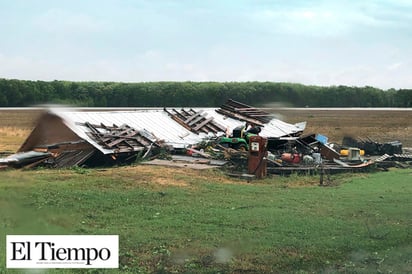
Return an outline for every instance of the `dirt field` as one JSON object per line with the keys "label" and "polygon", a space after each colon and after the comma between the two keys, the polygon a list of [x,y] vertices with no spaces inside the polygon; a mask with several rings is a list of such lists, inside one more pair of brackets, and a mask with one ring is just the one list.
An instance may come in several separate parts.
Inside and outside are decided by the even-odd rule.
{"label": "dirt field", "polygon": [[20,146],[30,133],[42,112],[41,110],[36,110],[28,109],[24,110],[10,109],[0,109],[0,152],[15,152]]}
{"label": "dirt field", "polygon": [[303,121],[307,121],[307,126],[304,133],[319,133],[327,136],[330,142],[341,143],[342,139],[346,134],[354,137],[364,138],[368,137],[379,142],[384,142],[398,140],[402,142],[404,147],[412,147],[412,109],[404,110],[395,110],[370,109],[366,110],[354,109],[322,110],[318,109],[279,109],[274,111],[279,114],[281,119],[286,122],[293,123]]}
{"label": "dirt field", "polygon": [[[343,136],[348,135],[363,138],[369,137],[375,141],[382,142],[398,140],[402,142],[404,147],[412,147],[412,109],[402,110],[396,109],[392,110],[372,109],[363,110],[357,109],[311,109],[274,109],[270,112],[277,113],[280,119],[286,122],[293,123],[307,121],[307,127],[304,134],[319,133],[327,136],[330,142],[341,143]],[[16,151],[31,131],[43,110],[35,109],[0,109],[0,151]]]}

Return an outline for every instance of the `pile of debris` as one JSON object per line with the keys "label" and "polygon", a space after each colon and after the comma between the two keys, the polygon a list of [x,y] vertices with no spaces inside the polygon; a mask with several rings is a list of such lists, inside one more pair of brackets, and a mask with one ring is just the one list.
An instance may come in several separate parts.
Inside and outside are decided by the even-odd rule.
{"label": "pile of debris", "polygon": [[84,140],[72,141],[41,145],[37,145],[31,150],[17,153],[4,158],[0,158],[0,167],[29,168],[39,166],[55,168],[63,168],[77,166],[90,166],[107,165],[131,163],[138,158],[144,159],[151,153],[156,153],[165,148],[164,143],[145,130],[137,130],[125,124],[118,126],[115,125],[109,126],[103,124],[97,125],[87,122],[81,125],[87,127],[91,130],[86,134],[103,148],[114,151],[108,155],[106,155],[96,149]]}
{"label": "pile of debris", "polygon": [[[384,144],[374,143],[377,149],[373,150],[368,149],[368,146],[361,146],[365,143],[348,143],[349,138],[345,137],[341,144],[329,143],[326,136],[319,134],[311,134],[294,138],[288,138],[287,142],[270,151],[268,157],[270,159],[268,167],[269,172],[279,174],[302,173],[318,173],[325,170],[329,173],[352,172],[362,172],[370,170],[372,168],[381,168],[394,166],[403,167],[408,167],[412,166],[412,154],[403,154],[401,142],[397,141],[389,142]],[[401,162],[404,164],[394,164],[394,162]]]}
{"label": "pile of debris", "polygon": [[364,150],[365,154],[370,155],[379,155],[390,154],[388,155],[397,154],[402,154],[402,143],[399,141],[395,141],[383,143],[380,143],[371,139],[371,138],[367,137],[366,140],[359,138],[357,139],[349,136],[345,136],[342,141],[342,145],[346,147],[356,147],[362,150]]}
{"label": "pile of debris", "polygon": [[[16,154],[0,159],[0,167],[30,168],[38,166],[43,166],[59,168],[77,166],[85,166],[89,167],[106,165],[128,164],[137,160],[158,158],[168,154],[182,154],[202,143],[217,139],[228,134],[231,128],[238,128],[247,123],[252,123],[265,129],[260,133],[269,138],[290,135],[300,135],[303,131],[306,124],[302,123],[294,125],[283,122],[274,118],[271,114],[250,106],[229,99],[221,108],[191,109],[164,108],[154,109],[138,109],[131,111],[76,111],[64,109],[52,109],[45,112],[32,132],[20,148]],[[239,132],[239,140],[242,139]]]}
{"label": "pile of debris", "polygon": [[[402,144],[398,141],[379,143],[368,138],[365,140],[348,137],[343,138],[342,144],[329,143],[326,136],[319,134],[302,135],[307,122],[289,124],[276,119],[274,115],[263,110],[233,100],[229,100],[219,108],[199,109],[194,108],[186,109],[167,108],[157,109],[137,109],[133,111],[74,111],[50,110],[41,117],[37,125],[17,153],[0,159],[0,167],[29,168],[40,166],[59,168],[78,166],[94,166],[128,164],[141,160],[159,159],[173,155],[183,155],[208,159],[204,163],[213,161],[218,166],[226,166],[238,170],[246,169],[248,163],[250,139],[257,135],[267,138],[267,150],[266,160],[268,173],[277,174],[304,173],[316,173],[326,170],[330,173],[364,171],[373,165],[385,168],[392,166],[410,166],[412,156],[403,153]],[[176,157],[180,160],[189,158]]]}
{"label": "pile of debris", "polygon": [[[308,134],[310,135],[283,137],[268,139],[268,150],[266,158],[267,164],[267,172],[271,174],[288,175],[293,173],[308,174],[315,174],[324,173],[331,174],[345,172],[364,172],[375,168],[402,167],[400,168],[412,167],[412,154],[402,153],[398,154],[399,150],[393,148],[386,150],[386,154],[369,154],[369,151],[355,147],[341,144],[329,143],[326,136],[319,134]],[[232,170],[241,170],[245,171],[248,164],[249,152],[222,145],[221,138],[215,140],[211,140],[207,143],[199,144],[194,151],[201,151],[202,153],[194,153],[194,156],[219,159],[224,159],[228,161],[228,165],[232,166]],[[401,144],[398,140],[387,144],[395,144],[397,149]],[[235,129],[233,133],[229,138],[237,138]]]}

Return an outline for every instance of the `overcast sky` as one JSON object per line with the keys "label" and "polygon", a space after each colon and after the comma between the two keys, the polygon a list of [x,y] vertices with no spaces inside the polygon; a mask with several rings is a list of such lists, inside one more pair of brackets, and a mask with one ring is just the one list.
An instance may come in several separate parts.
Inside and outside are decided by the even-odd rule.
{"label": "overcast sky", "polygon": [[260,81],[291,82],[327,86],[331,85],[372,86],[385,89],[394,88],[412,88],[412,0],[343,0],[339,1],[305,0],[288,1],[272,0],[73,0],[67,1],[45,0],[0,0],[0,78],[11,78],[37,80],[113,81],[131,82],[152,81]]}

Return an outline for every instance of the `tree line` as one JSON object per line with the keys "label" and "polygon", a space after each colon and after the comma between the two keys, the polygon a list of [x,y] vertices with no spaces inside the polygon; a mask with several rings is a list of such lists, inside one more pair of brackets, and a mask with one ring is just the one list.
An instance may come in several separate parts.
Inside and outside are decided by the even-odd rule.
{"label": "tree line", "polygon": [[230,98],[250,105],[261,106],[280,103],[293,107],[412,107],[412,89],[384,90],[368,86],[364,87],[336,86],[325,87],[290,83],[268,82],[151,82],[131,83],[109,82],[82,82],[60,81],[35,81],[8,79],[0,79],[0,107],[18,107],[35,106],[41,104],[59,104],[89,107],[212,107],[218,107]]}

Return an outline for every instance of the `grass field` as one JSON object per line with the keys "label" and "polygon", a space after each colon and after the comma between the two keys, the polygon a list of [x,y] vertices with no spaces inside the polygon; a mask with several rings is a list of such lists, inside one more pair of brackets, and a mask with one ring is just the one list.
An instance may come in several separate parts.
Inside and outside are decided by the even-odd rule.
{"label": "grass field", "polygon": [[[229,178],[219,171],[204,171],[138,165],[106,169],[22,170],[0,171],[0,242],[4,241],[6,234],[118,234],[120,238],[120,272],[128,273],[412,273],[412,184],[412,171],[408,169],[366,174],[344,174],[332,177],[332,187],[318,187],[319,177],[273,177],[251,183]],[[380,141],[398,139],[408,146],[412,146],[410,111],[385,113],[378,112],[354,113],[343,111],[333,113],[317,110],[282,110],[282,119],[288,122],[308,121],[308,133],[315,132],[327,135],[333,141],[339,142],[344,133],[353,132],[360,136],[369,136]],[[0,151],[15,151],[29,134],[40,111],[2,111],[0,122]],[[25,273],[5,269],[5,245],[0,243],[0,273]],[[84,273],[72,270],[55,271],[57,273]],[[109,270],[90,273],[118,273]]]}
{"label": "grass field", "polygon": [[[26,171],[14,170],[1,172],[0,195],[0,208],[1,240],[8,234],[120,234],[120,271],[134,273],[326,273],[412,273],[412,203],[411,170],[393,170],[389,172],[358,175],[342,175],[334,178],[334,187],[318,187],[318,177],[269,178],[252,184],[227,178],[218,171],[197,171],[159,167],[133,166],[102,170],[96,169],[40,170]],[[4,245],[0,245],[0,273],[4,270]]]}

